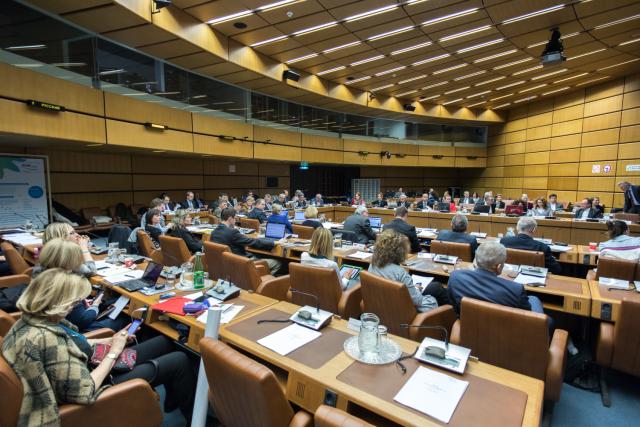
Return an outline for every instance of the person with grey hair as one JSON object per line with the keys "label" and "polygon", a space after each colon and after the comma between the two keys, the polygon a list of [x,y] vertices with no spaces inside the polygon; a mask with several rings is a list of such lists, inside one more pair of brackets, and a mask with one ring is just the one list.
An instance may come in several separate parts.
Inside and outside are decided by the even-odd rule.
{"label": "person with grey hair", "polygon": [[399,207],[403,206],[408,209],[410,209],[411,205],[411,202],[408,201],[407,198],[406,194],[402,193],[399,196],[397,204],[397,207]]}
{"label": "person with grey hair", "polygon": [[541,301],[536,297],[527,295],[523,285],[501,277],[500,276],[506,260],[506,248],[498,242],[491,241],[482,244],[476,252],[474,263],[475,269],[471,270],[465,269],[456,269],[450,276],[447,290],[451,304],[458,315],[460,314],[460,303],[463,297],[471,298],[511,307],[543,313],[543,307]]}
{"label": "person with grey hair", "polygon": [[465,215],[457,214],[453,216],[451,223],[451,230],[440,230],[436,239],[436,240],[449,242],[464,243],[470,244],[472,252],[472,257],[474,256],[478,246],[477,238],[466,233],[468,225],[468,221]]}
{"label": "person with grey hair", "polygon": [[551,273],[560,274],[562,271],[561,267],[557,260],[554,258],[548,245],[533,239],[535,231],[537,227],[537,223],[535,219],[531,217],[521,217],[517,224],[517,236],[507,236],[502,238],[500,242],[502,244],[507,248],[509,248],[540,252],[544,253],[545,261],[545,267],[548,268]]}
{"label": "person with grey hair", "polygon": [[617,185],[624,194],[624,199],[623,212],[628,213],[640,213],[640,185],[633,185],[627,181],[620,181]]}
{"label": "person with grey hair", "polygon": [[345,220],[343,230],[354,232],[356,236],[355,243],[366,244],[376,240],[376,235],[372,228],[368,217],[369,213],[367,207],[363,205],[359,205],[356,209],[353,215],[350,216]]}

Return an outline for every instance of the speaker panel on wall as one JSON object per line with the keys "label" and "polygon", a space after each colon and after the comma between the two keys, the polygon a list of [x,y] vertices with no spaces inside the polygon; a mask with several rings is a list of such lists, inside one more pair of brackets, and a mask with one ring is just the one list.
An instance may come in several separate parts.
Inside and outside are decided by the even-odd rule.
{"label": "speaker panel on wall", "polygon": [[269,177],[266,177],[266,186],[269,188],[277,187],[279,186],[278,183],[279,182],[278,177],[271,176],[267,176]]}

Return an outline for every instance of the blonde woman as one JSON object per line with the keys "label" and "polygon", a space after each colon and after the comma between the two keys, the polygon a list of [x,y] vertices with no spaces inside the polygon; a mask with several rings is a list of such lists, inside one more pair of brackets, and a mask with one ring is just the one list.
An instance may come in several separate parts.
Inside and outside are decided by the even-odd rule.
{"label": "blonde woman", "polygon": [[316,228],[323,226],[318,219],[318,209],[314,206],[308,206],[304,212],[305,220],[301,225],[304,226]]}
{"label": "blonde woman", "polygon": [[[435,297],[429,294],[423,296],[420,291],[414,284],[410,274],[401,265],[405,260],[410,250],[409,241],[406,236],[400,234],[393,230],[385,230],[378,237],[374,247],[374,251],[371,264],[368,270],[369,272],[390,280],[402,283],[407,287],[410,296],[416,308],[420,312],[425,312],[438,307],[438,303]],[[443,296],[446,297],[446,291]]]}
{"label": "blonde woman", "polygon": [[318,227],[314,232],[312,236],[310,247],[308,252],[303,252],[301,256],[301,264],[306,265],[310,265],[320,267],[330,267],[335,269],[339,272],[338,266],[333,257],[333,236],[331,232],[323,227]]}
{"label": "blonde woman", "polygon": [[[152,387],[163,384],[168,392],[164,410],[170,411],[179,406],[186,418],[190,417],[195,381],[195,376],[188,359],[183,353],[174,351],[171,341],[162,335],[133,347],[137,354],[136,366],[131,371],[124,373],[112,372],[112,368],[128,342],[135,338],[128,336],[126,328],[109,338],[90,340],[78,333],[76,328],[64,319],[79,300],[86,298],[92,290],[87,278],[56,268],[44,272],[32,281],[17,303],[22,315],[3,340],[2,355],[22,382],[23,394],[18,422],[19,426],[43,425],[50,426],[59,426],[59,415],[58,404],[69,403],[87,405],[93,404],[107,381],[116,384],[135,378],[147,380]],[[109,354],[91,372],[87,363],[91,358],[96,344],[110,345]]]}
{"label": "blonde woman", "polygon": [[167,234],[170,236],[180,238],[184,240],[187,247],[192,254],[203,250],[201,241],[194,238],[186,227],[190,226],[192,222],[192,218],[188,211],[183,209],[178,209],[172,219],[173,226]]}
{"label": "blonde woman", "polygon": [[[69,224],[58,222],[54,222],[46,227],[43,238],[43,248],[51,241],[58,238],[70,241],[76,244],[81,249],[82,262],[80,266],[72,270],[75,272],[82,275],[89,276],[96,274],[96,266],[89,250],[89,246],[90,240],[88,236],[78,234]],[[33,273],[33,278],[41,271],[37,265],[35,265]]]}

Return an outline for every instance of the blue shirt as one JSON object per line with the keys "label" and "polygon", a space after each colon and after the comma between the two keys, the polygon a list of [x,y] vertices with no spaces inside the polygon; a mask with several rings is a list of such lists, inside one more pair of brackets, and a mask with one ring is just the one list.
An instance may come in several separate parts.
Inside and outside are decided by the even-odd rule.
{"label": "blue shirt", "polygon": [[267,219],[267,223],[272,223],[285,224],[287,233],[292,233],[292,227],[287,214],[271,214]]}

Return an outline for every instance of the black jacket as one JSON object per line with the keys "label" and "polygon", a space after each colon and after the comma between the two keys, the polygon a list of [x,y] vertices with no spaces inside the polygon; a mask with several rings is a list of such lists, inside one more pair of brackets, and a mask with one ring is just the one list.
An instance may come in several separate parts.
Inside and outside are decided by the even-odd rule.
{"label": "black jacket", "polygon": [[322,226],[322,225],[318,220],[310,219],[306,219],[301,225],[303,226],[317,228]]}
{"label": "black jacket", "polygon": [[145,224],[145,230],[149,235],[152,240],[157,247],[160,245],[159,238],[162,234],[162,230],[159,229],[159,228],[149,224]]}
{"label": "black jacket", "polygon": [[417,235],[415,226],[412,225],[399,218],[395,218],[388,223],[384,225],[383,229],[386,230],[391,229],[395,231],[408,237],[411,245],[411,252],[416,253],[420,251],[420,246],[419,241]]}
{"label": "black jacket", "polygon": [[258,208],[254,208],[249,212],[250,213],[246,216],[251,219],[258,219],[261,224],[267,222],[267,217],[263,210]]}
{"label": "black jacket", "polygon": [[376,236],[375,232],[371,228],[369,219],[363,215],[353,214],[346,219],[344,223],[344,231],[350,231],[355,233],[357,241],[356,243],[365,244],[369,243],[370,240],[375,240]]}
{"label": "black jacket", "polygon": [[426,209],[430,207],[429,204],[429,200],[428,200],[425,202],[421,200],[422,201],[417,202],[415,206],[418,209]]}
{"label": "black jacket", "polygon": [[531,237],[525,234],[518,234],[517,236],[507,237],[503,237],[500,242],[502,244],[507,248],[544,252],[545,261],[545,267],[548,268],[551,273],[557,274],[561,274],[561,266],[553,256],[549,247],[549,246],[541,242],[535,240]]}
{"label": "black jacket", "polygon": [[472,257],[473,259],[475,256],[475,252],[478,247],[478,243],[476,237],[468,234],[464,232],[456,232],[449,230],[441,230],[438,235],[436,240],[448,242],[463,243],[468,243],[471,245]]}
{"label": "black jacket", "polygon": [[[602,218],[603,215],[601,211],[595,208],[589,208],[588,218]],[[584,209],[579,209],[575,214],[575,218],[578,219],[582,218],[582,216]]]}
{"label": "black jacket", "polygon": [[[195,198],[191,201],[193,206],[192,209],[199,209],[203,207],[203,204],[199,203],[201,202]],[[186,200],[180,203],[180,207],[184,209],[190,209],[189,204],[190,203]]]}
{"label": "black jacket", "polygon": [[387,201],[383,199],[384,200],[377,200],[376,198],[376,200],[372,202],[372,206],[377,207],[384,208],[382,207],[387,207]]}
{"label": "black jacket", "polygon": [[189,231],[185,228],[181,227],[175,227],[171,229],[166,233],[172,237],[180,238],[185,241],[185,243],[190,252],[193,253],[198,252],[203,250],[202,242],[193,237]]}
{"label": "black jacket", "polygon": [[240,231],[235,228],[231,228],[221,223],[211,234],[210,239],[212,242],[227,245],[233,254],[244,256],[249,256],[245,249],[245,245],[257,249],[271,250],[274,246],[273,241],[258,239],[254,239],[243,235]]}
{"label": "black jacket", "polygon": [[640,185],[631,185],[629,189],[624,193],[624,203],[623,212],[632,212],[632,210],[636,211],[639,207],[639,205],[635,205],[629,193],[632,193],[637,201],[640,202]]}

